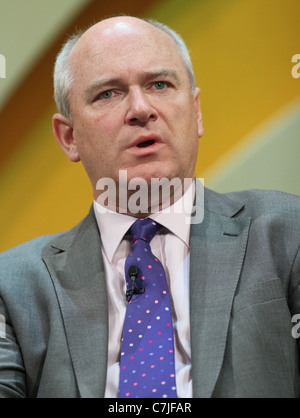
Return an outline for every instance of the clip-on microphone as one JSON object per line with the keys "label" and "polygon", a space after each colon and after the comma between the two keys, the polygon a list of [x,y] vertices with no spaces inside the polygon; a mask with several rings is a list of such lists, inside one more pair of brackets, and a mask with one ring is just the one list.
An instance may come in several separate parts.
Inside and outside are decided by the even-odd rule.
{"label": "clip-on microphone", "polygon": [[131,265],[129,268],[128,272],[130,280],[131,280],[131,289],[129,290],[127,290],[126,294],[127,302],[131,302],[130,301],[132,298],[133,294],[142,294],[145,292],[145,288],[136,288],[135,286],[135,282],[138,275],[138,269],[135,265]]}

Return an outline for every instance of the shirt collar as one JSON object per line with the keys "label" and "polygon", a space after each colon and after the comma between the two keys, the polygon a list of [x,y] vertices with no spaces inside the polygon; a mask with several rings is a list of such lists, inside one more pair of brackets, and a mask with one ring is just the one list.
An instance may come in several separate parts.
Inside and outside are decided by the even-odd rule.
{"label": "shirt collar", "polygon": [[[170,206],[158,212],[151,214],[150,217],[165,227],[185,243],[189,248],[190,224],[190,219],[193,207],[194,195],[194,181],[191,186],[185,191],[184,195]],[[103,208],[98,202],[94,201],[94,210],[99,229],[100,229],[102,244],[105,252],[109,260],[111,261],[126,232],[130,229],[131,225],[135,222],[137,218],[112,211],[106,208],[103,211]]]}

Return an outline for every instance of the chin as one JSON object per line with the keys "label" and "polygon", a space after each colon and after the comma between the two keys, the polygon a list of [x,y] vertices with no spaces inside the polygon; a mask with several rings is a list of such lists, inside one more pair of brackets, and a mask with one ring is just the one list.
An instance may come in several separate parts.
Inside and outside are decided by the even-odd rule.
{"label": "chin", "polygon": [[167,166],[165,162],[160,161],[154,164],[151,164],[150,168],[149,166],[141,167],[137,167],[133,170],[128,170],[128,179],[130,180],[136,178],[141,178],[145,179],[150,184],[152,179],[161,179],[166,178],[170,180],[173,178],[177,177],[177,170],[171,169]]}

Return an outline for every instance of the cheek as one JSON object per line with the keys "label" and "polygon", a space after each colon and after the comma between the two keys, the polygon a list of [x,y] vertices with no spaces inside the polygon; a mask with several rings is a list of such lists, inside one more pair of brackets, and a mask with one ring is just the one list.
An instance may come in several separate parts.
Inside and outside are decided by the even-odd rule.
{"label": "cheek", "polygon": [[96,181],[101,177],[113,176],[111,172],[118,161],[118,151],[116,147],[116,134],[110,123],[106,125],[103,120],[93,119],[94,120],[85,121],[81,120],[81,123],[74,126],[74,137],[79,155],[82,162],[90,178]]}
{"label": "cheek", "polygon": [[197,158],[199,138],[198,133],[198,125],[197,120],[195,115],[185,118],[184,112],[181,117],[177,126],[178,127],[178,131],[176,135],[178,143],[177,148],[180,154],[178,159],[181,160],[184,165],[194,165]]}
{"label": "cheek", "polygon": [[174,118],[174,122],[173,126],[176,128],[174,133],[178,139],[180,148],[190,148],[194,146],[198,143],[198,124],[196,116],[193,111],[192,113],[189,112],[182,112],[182,110],[176,114]]}
{"label": "cheek", "polygon": [[77,143],[79,148],[94,151],[95,153],[101,148],[104,150],[110,147],[112,142],[111,140],[113,136],[113,129],[112,124],[105,120],[105,118],[97,118],[78,118],[77,122],[74,126],[74,133],[73,131],[74,138]]}

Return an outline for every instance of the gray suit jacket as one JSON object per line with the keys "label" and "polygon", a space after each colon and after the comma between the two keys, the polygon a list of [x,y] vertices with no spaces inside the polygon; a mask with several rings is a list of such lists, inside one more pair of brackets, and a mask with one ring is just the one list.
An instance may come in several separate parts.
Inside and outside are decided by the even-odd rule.
{"label": "gray suit jacket", "polygon": [[[249,191],[223,195],[205,189],[205,209],[203,223],[191,225],[190,250],[190,294],[193,397],[298,397],[300,392],[299,375],[298,339],[292,337],[292,316],[300,313],[300,254],[300,198],[276,192]],[[108,327],[107,300],[104,269],[100,251],[100,236],[92,210],[79,225],[65,233],[41,237],[2,253],[0,257],[0,397],[104,397],[106,379]]]}

